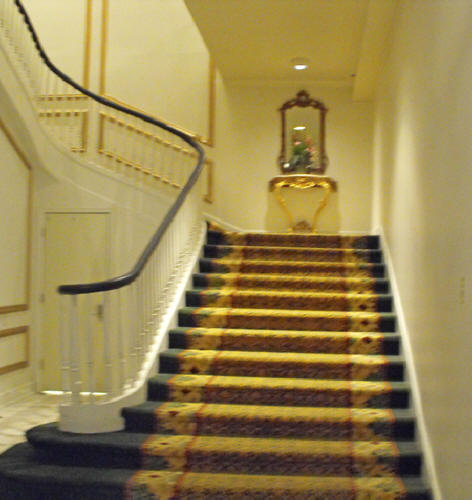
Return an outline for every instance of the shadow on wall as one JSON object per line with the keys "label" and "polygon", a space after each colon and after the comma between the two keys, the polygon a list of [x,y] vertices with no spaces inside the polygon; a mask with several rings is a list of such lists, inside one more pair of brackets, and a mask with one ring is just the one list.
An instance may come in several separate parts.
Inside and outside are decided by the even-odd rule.
{"label": "shadow on wall", "polygon": [[[282,189],[282,195],[286,202],[287,207],[293,218],[294,224],[305,221],[312,225],[313,219],[318,206],[324,195],[324,190],[320,189],[300,190],[287,189]],[[338,198],[338,192],[333,192],[330,196],[326,207],[321,211],[317,221],[316,231],[320,233],[335,233],[339,231],[340,227],[340,218]],[[278,202],[273,192],[267,192],[267,208],[265,216],[265,230],[275,232],[287,232],[289,227],[288,217]]]}

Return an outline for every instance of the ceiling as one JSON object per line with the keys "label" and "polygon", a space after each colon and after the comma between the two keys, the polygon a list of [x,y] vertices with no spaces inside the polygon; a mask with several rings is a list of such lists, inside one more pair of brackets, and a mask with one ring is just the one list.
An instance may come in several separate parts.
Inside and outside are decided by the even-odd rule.
{"label": "ceiling", "polygon": [[[332,86],[352,86],[355,100],[370,100],[375,86],[375,77],[392,24],[396,0],[184,0],[195,21],[220,72],[226,80],[242,82],[309,82]],[[296,57],[309,58],[309,68],[304,71],[294,71],[290,63]]]}

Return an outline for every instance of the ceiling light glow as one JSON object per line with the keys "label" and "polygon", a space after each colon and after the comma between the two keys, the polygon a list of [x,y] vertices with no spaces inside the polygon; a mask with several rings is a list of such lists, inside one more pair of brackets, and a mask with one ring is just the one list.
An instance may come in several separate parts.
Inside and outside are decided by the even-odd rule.
{"label": "ceiling light glow", "polygon": [[297,130],[306,130],[306,126],[296,126],[292,129]]}
{"label": "ceiling light glow", "polygon": [[307,58],[303,58],[299,57],[300,58],[295,58],[291,60],[292,65],[295,70],[299,71],[307,69],[309,60]]}

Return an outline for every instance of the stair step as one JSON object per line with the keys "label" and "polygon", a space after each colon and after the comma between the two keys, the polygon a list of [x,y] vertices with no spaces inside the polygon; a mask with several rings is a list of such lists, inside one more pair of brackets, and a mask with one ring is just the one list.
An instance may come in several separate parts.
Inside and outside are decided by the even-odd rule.
{"label": "stair step", "polygon": [[230,290],[206,289],[208,290],[189,290],[186,294],[186,305],[194,307],[213,307],[252,308],[311,310],[353,311],[392,312],[392,297],[388,295],[366,294],[355,294],[297,291],[292,292],[274,291]]}
{"label": "stair step", "polygon": [[333,263],[321,262],[283,261],[246,260],[216,259],[201,258],[200,261],[200,272],[207,273],[257,273],[307,275],[330,276],[380,278],[384,277],[385,272],[385,268],[384,264],[357,263],[345,263],[333,262]]}
{"label": "stair step", "polygon": [[32,428],[27,434],[28,441],[46,460],[62,464],[123,468],[181,470],[197,472],[224,472],[243,473],[336,476],[365,476],[370,477],[420,474],[421,458],[417,445],[411,442],[375,441],[323,441],[293,438],[265,438],[155,434],[128,432],[89,434],[79,436],[59,431],[54,423]]}
{"label": "stair step", "polygon": [[304,291],[322,291],[352,293],[372,293],[385,294],[389,292],[389,284],[387,279],[383,278],[360,278],[324,277],[304,275],[270,274],[212,273],[196,273],[193,277],[193,286],[197,288],[221,288],[250,289]]}
{"label": "stair step", "polygon": [[340,331],[373,332],[386,332],[393,333],[395,329],[395,315],[387,313],[326,311],[306,311],[271,309],[245,309],[239,308],[235,309],[202,307],[198,308],[186,307],[179,310],[179,326],[198,327],[242,328],[299,330]]}
{"label": "stair step", "polygon": [[126,486],[136,472],[132,469],[120,469],[85,467],[71,465],[63,466],[40,460],[32,446],[26,443],[22,443],[11,448],[0,456],[0,490],[2,500],[116,500],[124,497]]}
{"label": "stair step", "polygon": [[175,374],[160,373],[148,380],[148,400],[166,400],[176,402],[199,402],[225,404],[241,404],[260,405],[320,407],[388,408],[408,408],[410,387],[406,382],[364,381],[352,381],[278,378],[222,376]]}
{"label": "stair step", "polygon": [[411,410],[370,409],[360,408],[319,408],[276,406],[216,404],[148,401],[123,410],[127,431],[204,435],[245,436],[259,437],[264,436],[292,437],[334,440],[384,440],[411,441],[415,436],[415,421]]}
{"label": "stair step", "polygon": [[137,471],[130,469],[96,469],[91,467],[63,466],[37,462],[32,447],[27,444],[22,444],[14,447],[0,457],[0,491],[2,491],[2,500],[97,500],[115,500],[119,498],[127,498],[136,500],[140,498],[204,498],[210,500],[256,498],[271,500],[289,498],[299,499],[324,500],[328,498],[387,498],[407,500],[431,500],[432,496],[420,478],[404,476],[384,477],[327,477],[272,475],[250,475],[222,473],[216,474],[167,471]]}
{"label": "stair step", "polygon": [[290,353],[233,351],[167,349],[159,354],[159,367],[162,372],[169,373],[194,374],[206,374],[230,376],[303,378],[312,378],[346,380],[389,380],[402,381],[404,374],[404,361],[397,356],[346,354]]}
{"label": "stair step", "polygon": [[380,263],[382,260],[382,250],[334,248],[336,249],[300,247],[244,246],[230,245],[207,245],[204,246],[204,256],[208,258],[250,259],[255,260],[273,260],[296,261],[337,262],[361,262]]}
{"label": "stair step", "polygon": [[400,339],[399,334],[355,332],[327,332],[305,331],[269,330],[229,329],[215,328],[194,328],[176,327],[169,332],[169,347],[173,348],[237,350],[279,352],[293,352],[359,354],[373,354],[398,355]]}
{"label": "stair step", "polygon": [[367,249],[379,249],[379,237],[375,235],[337,235],[278,233],[254,233],[222,232],[209,229],[207,233],[207,243],[214,245],[267,246],[301,247],[322,248],[344,248]]}

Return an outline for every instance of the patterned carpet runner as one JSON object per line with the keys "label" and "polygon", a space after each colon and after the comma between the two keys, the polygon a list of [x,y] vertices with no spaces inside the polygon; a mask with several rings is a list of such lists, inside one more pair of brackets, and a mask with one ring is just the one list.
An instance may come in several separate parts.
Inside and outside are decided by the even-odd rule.
{"label": "patterned carpet runner", "polygon": [[[426,500],[432,498],[421,479],[421,452],[415,440],[415,420],[412,412],[391,297],[377,237],[294,234],[241,234],[209,229],[199,273],[194,275],[193,289],[187,292],[186,305],[179,312],[179,325],[169,332],[169,348],[160,354],[158,374],[149,380],[147,402],[124,410],[125,432],[75,438],[62,434],[53,426],[42,426],[29,432],[29,439],[51,467],[59,464],[81,478],[81,494],[70,498],[178,499],[255,499]],[[43,488],[45,471],[40,469],[31,484]],[[61,498],[53,489],[46,490],[51,498]],[[61,478],[62,469],[55,472]]]}
{"label": "patterned carpet runner", "polygon": [[[148,383],[151,402],[126,412],[130,428],[152,410],[152,427],[155,432],[140,446],[143,468],[128,483],[128,494],[169,498],[260,498],[383,499],[429,498],[424,491],[416,492],[410,480],[420,474],[421,458],[413,441],[414,427],[408,408],[408,388],[404,381],[404,364],[400,354],[392,302],[376,237],[360,237],[266,234],[241,234],[210,230],[200,273],[194,276],[194,289],[187,293],[187,306],[179,312],[179,327],[170,332],[170,348],[160,355],[160,373]],[[159,469],[158,474],[144,469]]]}

